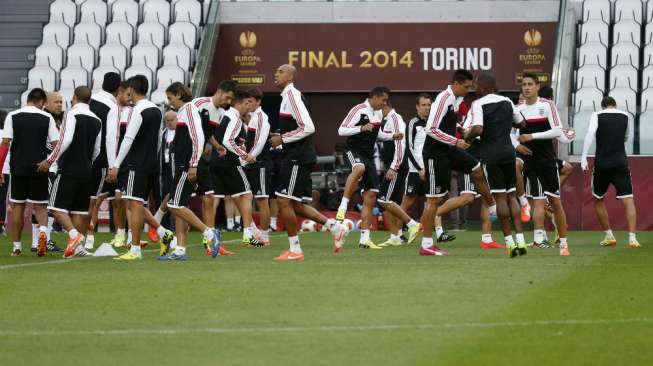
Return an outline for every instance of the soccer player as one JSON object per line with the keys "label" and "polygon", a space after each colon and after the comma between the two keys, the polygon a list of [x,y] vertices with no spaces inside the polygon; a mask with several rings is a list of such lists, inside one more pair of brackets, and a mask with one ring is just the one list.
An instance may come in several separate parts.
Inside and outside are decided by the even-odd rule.
{"label": "soccer player", "polygon": [[417,197],[422,197],[425,193],[424,176],[425,172],[423,162],[422,151],[426,137],[425,128],[432,102],[432,96],[426,93],[423,93],[417,96],[416,105],[417,116],[410,120],[406,129],[406,142],[407,146],[406,153],[409,169],[405,184],[404,195],[401,206],[405,212],[409,212],[413,205]]}
{"label": "soccer player", "polygon": [[264,242],[269,243],[270,216],[269,195],[269,191],[271,188],[271,176],[269,172],[271,169],[271,157],[269,140],[270,127],[267,114],[261,109],[262,93],[259,89],[255,88],[248,91],[250,98],[250,118],[247,124],[246,143],[246,150],[256,161],[252,163],[243,162],[246,172],[256,203],[259,213],[261,235]]}
{"label": "soccer player", "polygon": [[[470,154],[464,151],[471,146],[466,141],[455,137],[458,124],[458,110],[463,97],[467,95],[473,86],[473,76],[469,71],[461,69],[454,72],[451,85],[437,96],[431,107],[425,130],[427,136],[422,152],[426,170],[425,177],[427,184],[427,202],[423,213],[424,235],[419,254],[425,256],[441,256],[449,254],[433,243],[432,233],[435,219],[441,199],[448,193],[451,180],[451,174],[453,170],[469,174],[473,180],[477,191],[481,194],[491,213],[496,212],[496,205],[491,195],[484,177],[480,162]],[[456,199],[456,205],[449,205],[449,210],[458,209],[464,201]]]}
{"label": "soccer player", "polygon": [[[130,261],[142,259],[140,240],[142,234],[145,211],[144,205],[158,177],[158,140],[162,117],[160,109],[153,103],[146,99],[148,88],[148,79],[142,75],[137,75],[130,78],[128,91],[135,105],[126,132],[115,161],[108,174],[110,183],[116,181],[120,171],[120,184],[124,189],[122,197],[128,201],[129,216],[129,223],[132,233],[131,250],[116,259]],[[163,244],[167,246],[175,234],[159,225],[157,232]]]}
{"label": "soccer player", "polygon": [[90,201],[90,221],[86,232],[85,249],[92,250],[94,246],[94,234],[97,221],[99,208],[103,201],[108,195],[110,191],[115,191],[115,184],[105,182],[108,167],[113,164],[116,154],[116,138],[118,130],[119,117],[118,106],[116,99],[121,81],[120,75],[113,72],[109,72],[104,75],[102,87],[102,90],[92,94],[89,105],[90,109],[102,122],[102,129],[101,133],[102,139],[100,154],[93,164],[93,181],[96,187]]}
{"label": "soccer player", "polygon": [[610,226],[609,217],[604,201],[604,197],[609,185],[614,185],[616,192],[616,198],[621,200],[624,206],[629,234],[629,248],[641,248],[636,236],[636,212],[631,177],[626,155],[625,143],[628,138],[628,126],[631,115],[618,109],[615,101],[612,97],[606,96],[601,103],[603,110],[592,114],[582,150],[581,166],[584,171],[589,169],[587,158],[592,143],[596,138],[596,150],[591,188],[595,206],[596,213],[605,235],[600,244],[604,246],[615,246],[617,242]]}
{"label": "soccer player", "polygon": [[524,170],[529,178],[530,190],[533,196],[534,213],[533,217],[534,225],[534,246],[543,245],[545,230],[544,224],[547,198],[552,207],[560,239],[560,255],[565,256],[570,255],[567,240],[567,231],[566,216],[560,198],[560,183],[558,173],[557,160],[552,140],[562,135],[562,127],[556,107],[550,100],[543,99],[538,97],[539,79],[534,75],[528,73],[523,76],[521,89],[524,96],[524,103],[518,105],[516,109],[526,121],[526,127],[520,130],[518,151],[524,145],[532,154],[520,154],[521,159],[524,163]]}
{"label": "soccer player", "polygon": [[328,219],[318,211],[306,203],[312,200],[312,182],[310,176],[310,172],[317,159],[312,135],[315,131],[315,127],[302,98],[302,93],[293,86],[297,71],[293,65],[284,64],[279,67],[275,73],[275,85],[281,89],[282,100],[279,113],[279,124],[280,134],[276,134],[270,137],[269,141],[272,147],[282,146],[283,152],[279,176],[279,184],[276,188],[277,201],[288,235],[289,249],[274,259],[278,261],[299,261],[304,260],[304,256],[297,233],[297,224],[296,213],[325,226],[329,229],[334,239],[333,251],[340,252],[348,230],[334,219]]}
{"label": "soccer player", "polygon": [[[378,177],[374,160],[374,148],[377,140],[399,140],[400,151],[396,151],[400,157],[403,153],[404,136],[396,113],[388,114],[388,118],[395,118],[387,132],[381,128],[383,115],[382,111],[389,97],[389,90],[385,87],[375,87],[370,92],[367,100],[351,109],[340,126],[338,132],[340,136],[347,136],[347,150],[345,154],[345,160],[351,171],[347,179],[342,199],[336,217],[340,221],[345,219],[348,203],[357,187],[361,189],[363,198],[362,223],[361,221],[359,248],[370,249],[383,249],[370,239],[370,229],[373,209],[376,204],[379,187]],[[382,198],[379,203],[384,209],[408,225],[408,243],[414,242],[419,232],[419,223],[411,218],[394,202],[386,194],[391,193],[389,187],[394,182],[395,187],[399,165],[393,165],[389,170],[386,176],[387,185]]]}
{"label": "soccer player", "polygon": [[58,223],[68,232],[69,240],[63,258],[71,258],[76,255],[81,256],[89,255],[81,244],[84,239],[83,233],[88,225],[89,207],[89,200],[95,189],[95,181],[92,177],[92,163],[99,156],[101,149],[101,135],[102,121],[90,110],[91,90],[85,86],[75,88],[72,103],[72,108],[67,112],[66,117],[61,127],[59,142],[49,156],[38,165],[39,172],[47,172],[53,163],[57,162],[57,176],[53,184],[48,209],[52,211]]}
{"label": "soccer player", "polygon": [[[477,79],[476,92],[479,98],[471,104],[471,127],[464,137],[469,141],[481,136],[480,149],[481,160],[492,193],[496,201],[498,214],[511,258],[527,253],[520,216],[520,209],[515,197],[515,152],[510,136],[513,126],[524,127],[523,118],[518,112],[510,99],[496,94],[496,79],[490,73],[481,73]],[[516,245],[512,235],[511,223],[511,215],[516,233]]]}
{"label": "soccer player", "polygon": [[166,94],[171,106],[178,110],[177,117],[177,126],[172,144],[172,150],[174,165],[174,181],[172,185],[173,189],[167,206],[175,217],[175,224],[177,244],[172,254],[159,256],[161,260],[186,260],[187,224],[202,232],[204,239],[209,241],[213,258],[219,254],[219,233],[205,224],[188,208],[191,195],[195,189],[196,182],[198,177],[198,166],[204,147],[204,135],[202,129],[202,122],[197,107],[192,101],[192,93],[186,86],[179,82],[175,82],[166,89]]}
{"label": "soccer player", "polygon": [[[36,213],[36,217],[39,227],[38,256],[44,256],[47,249],[47,227],[48,177],[47,172],[41,173],[36,170],[37,164],[47,157],[47,142],[55,146],[60,137],[53,117],[42,110],[47,100],[47,95],[43,89],[35,88],[28,93],[27,106],[19,109],[8,114],[5,120],[2,143],[0,147],[0,166],[3,166],[8,154],[11,148],[9,164],[10,168],[10,201],[12,205],[12,230],[11,235],[13,242],[12,256],[20,256],[22,252],[21,235],[24,222],[24,209],[27,202],[31,203]],[[1,176],[0,183],[4,183],[4,176]]]}

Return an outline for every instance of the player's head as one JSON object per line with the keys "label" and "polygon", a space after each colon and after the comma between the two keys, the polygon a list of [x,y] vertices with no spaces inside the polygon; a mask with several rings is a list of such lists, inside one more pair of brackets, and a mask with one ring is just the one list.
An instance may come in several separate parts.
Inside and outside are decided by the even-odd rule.
{"label": "player's head", "polygon": [[419,118],[424,119],[428,118],[432,102],[432,96],[427,93],[420,93],[416,99],[416,108],[417,114]]}
{"label": "player's head", "polygon": [[604,109],[612,108],[616,108],[617,106],[617,104],[614,98],[609,96],[604,96],[601,102],[601,107]]}
{"label": "player's head", "polygon": [[496,90],[496,79],[491,73],[487,72],[483,72],[477,77],[476,84],[476,92],[479,97],[482,97],[486,95],[494,93]]}
{"label": "player's head", "polygon": [[471,91],[473,87],[473,76],[470,71],[463,69],[458,69],[453,73],[451,88],[453,92],[456,97],[463,97],[467,95]]}
{"label": "player's head", "polygon": [[8,113],[6,110],[2,109],[0,109],[0,126],[4,126],[4,122]]}
{"label": "player's head", "polygon": [[170,130],[176,130],[177,114],[175,111],[167,111],[164,115],[164,119],[166,127]]}
{"label": "player's head", "polygon": [[538,94],[540,98],[548,99],[549,100],[553,100],[553,90],[550,86],[546,85],[541,85]]}
{"label": "player's head", "polygon": [[252,88],[246,91],[249,95],[250,112],[254,112],[255,111],[260,107],[262,100],[263,95],[261,90],[258,88]]}
{"label": "player's head", "polygon": [[80,86],[76,88],[75,88],[72,100],[72,104],[75,105],[79,103],[81,103],[88,104],[90,101],[92,92],[90,88],[86,86]]}
{"label": "player's head", "polygon": [[107,72],[104,76],[103,80],[102,89],[103,90],[115,96],[116,95],[121,82],[121,78],[119,74],[114,72]]}
{"label": "player's head", "polygon": [[34,88],[28,93],[27,100],[27,105],[35,106],[36,107],[42,110],[47,100],[47,95],[45,91],[43,89],[39,88]]}
{"label": "player's head", "polygon": [[529,73],[525,73],[522,77],[521,88],[521,92],[526,100],[533,100],[538,98],[538,93],[540,89],[540,83],[538,78],[536,75]]}
{"label": "player's head", "polygon": [[368,99],[369,103],[374,110],[381,110],[389,99],[390,89],[384,86],[377,86],[370,90]]}
{"label": "player's head", "polygon": [[121,82],[120,86],[119,86],[116,98],[119,105],[120,106],[126,106],[130,105],[131,101],[131,96],[129,90],[129,83],[126,79],[126,81]]}
{"label": "player's head", "polygon": [[61,94],[57,92],[53,91],[54,92],[48,92],[47,95],[47,100],[45,108],[51,113],[55,114],[59,114],[62,113],[63,109],[63,100]]}
{"label": "player's head", "polygon": [[232,80],[222,80],[218,85],[218,87],[212,98],[213,105],[217,108],[228,108],[231,104],[237,87],[237,83]]}
{"label": "player's head", "polygon": [[192,100],[192,94],[190,89],[181,82],[174,82],[165,90],[166,96],[170,105],[173,109],[178,110],[185,104]]}
{"label": "player's head", "polygon": [[239,112],[241,116],[249,112],[249,102],[250,94],[245,90],[241,89],[237,89],[234,94],[234,97],[232,102],[232,106]]}
{"label": "player's head", "polygon": [[296,77],[297,71],[294,66],[287,64],[279,66],[275,73],[274,78],[274,85],[282,89],[285,88],[288,84],[293,83]]}
{"label": "player's head", "polygon": [[145,98],[149,89],[149,83],[147,78],[143,75],[135,75],[128,79],[129,85],[129,92],[131,96],[132,100],[139,100]]}
{"label": "player's head", "polygon": [[387,116],[388,115],[391,110],[392,112],[393,106],[392,101],[389,99],[387,99],[383,107],[383,116]]}

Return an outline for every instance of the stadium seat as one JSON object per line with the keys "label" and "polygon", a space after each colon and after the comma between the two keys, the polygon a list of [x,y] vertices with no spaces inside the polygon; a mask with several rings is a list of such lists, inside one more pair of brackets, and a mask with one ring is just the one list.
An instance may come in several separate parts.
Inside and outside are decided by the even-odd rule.
{"label": "stadium seat", "polygon": [[602,91],[606,90],[605,89],[605,70],[601,66],[595,65],[586,65],[577,69],[576,80],[576,89],[589,88],[596,88]]}
{"label": "stadium seat", "polygon": [[583,14],[582,21],[586,22],[589,20],[601,20],[607,23],[611,23],[611,2],[608,0],[584,0],[583,3]]}
{"label": "stadium seat", "polygon": [[64,52],[62,48],[55,44],[41,44],[35,51],[35,66],[48,66],[56,72],[58,72],[62,69],[65,62],[65,56]]}
{"label": "stadium seat", "polygon": [[157,84],[162,88],[167,88],[171,84],[178,81],[186,84],[186,73],[181,67],[174,65],[163,65],[157,72]]}
{"label": "stadium seat", "polygon": [[631,20],[641,25],[643,18],[643,4],[641,0],[619,0],[614,2],[614,16],[613,18],[616,24],[625,20]]}
{"label": "stadium seat", "polygon": [[122,21],[117,21],[109,24],[106,28],[106,42],[116,42],[120,43],[125,47],[129,49],[134,43],[134,28],[129,23]]}
{"label": "stadium seat", "polygon": [[89,72],[81,66],[69,65],[61,71],[60,76],[60,89],[74,89],[79,86],[88,85],[89,77]]}
{"label": "stadium seat", "polygon": [[581,30],[580,45],[584,45],[588,42],[598,42],[606,46],[608,45],[609,37],[609,28],[607,24],[599,20],[590,20],[581,26]]}
{"label": "stadium seat", "polygon": [[[585,109],[575,113],[572,117],[572,123],[571,125],[574,129],[576,133],[576,137],[573,143],[574,151],[575,154],[581,154],[586,133],[589,125],[590,116],[596,111],[592,109]],[[594,148],[590,152],[592,155],[594,152]]]}
{"label": "stadium seat", "polygon": [[56,90],[56,74],[54,70],[48,66],[34,66],[28,73],[28,82],[27,89],[30,90],[34,88],[42,88],[47,91]]}
{"label": "stadium seat", "polygon": [[102,29],[99,25],[95,23],[85,22],[81,22],[76,25],[74,30],[75,38],[75,43],[87,43],[93,47],[97,50],[102,43],[103,33]]}
{"label": "stadium seat", "polygon": [[144,3],[143,8],[143,22],[157,22],[163,25],[167,29],[171,19],[171,12],[170,3],[164,0],[149,0]]}
{"label": "stadium seat", "polygon": [[186,44],[189,48],[194,49],[197,43],[197,28],[192,23],[186,22],[175,22],[169,27],[168,38],[170,43],[175,43],[180,42]]}
{"label": "stadium seat", "polygon": [[144,65],[151,69],[151,70],[155,70],[159,68],[159,47],[148,42],[146,43],[140,43],[133,47],[131,51],[131,65]]}
{"label": "stadium seat", "polygon": [[621,43],[614,46],[611,51],[611,66],[620,65],[629,65],[639,69],[639,47],[631,43]]}
{"label": "stadium seat", "polygon": [[128,23],[135,28],[138,24],[140,17],[140,9],[139,5],[136,1],[132,0],[116,0],[111,6],[112,22],[123,21]]}
{"label": "stadium seat", "polygon": [[[653,23],[649,23],[645,25],[644,36],[644,45],[647,46],[653,44]],[[653,2],[649,7],[653,8]]]}
{"label": "stadium seat", "polygon": [[108,18],[108,14],[107,3],[103,1],[99,0],[87,0],[80,5],[81,16],[81,22],[94,22],[104,28],[107,23]]}
{"label": "stadium seat", "polygon": [[69,0],[56,0],[50,4],[50,15],[49,22],[63,22],[72,27],[76,24],[77,20],[77,5],[73,1]]}
{"label": "stadium seat", "polygon": [[165,28],[160,24],[156,22],[143,22],[138,28],[137,35],[138,33],[138,43],[144,43],[142,42],[150,43],[154,44],[161,48],[165,45]]}
{"label": "stadium seat", "polygon": [[629,65],[615,65],[610,71],[610,78],[609,89],[611,90],[617,88],[627,88],[635,90],[637,89],[637,78],[638,70]]}
{"label": "stadium seat", "polygon": [[91,46],[85,43],[76,43],[67,48],[67,66],[80,66],[90,72],[94,67],[96,63],[96,53],[95,49]]}
{"label": "stadium seat", "polygon": [[618,108],[627,111],[633,115],[636,111],[636,92],[628,88],[615,88],[609,92],[609,95],[615,99]]}
{"label": "stadium seat", "polygon": [[151,93],[150,99],[153,103],[158,105],[162,105],[167,103],[167,97],[165,92],[166,88],[159,88],[157,89]]}
{"label": "stadium seat", "polygon": [[114,72],[118,73],[122,75],[122,72],[110,65],[102,65],[102,64],[93,71],[92,76],[93,90],[101,90],[102,86],[104,75],[109,72]]}
{"label": "stadium seat", "polygon": [[649,110],[641,114],[639,120],[639,126],[640,148],[640,154],[653,154],[653,111]]}
{"label": "stadium seat", "polygon": [[174,22],[185,21],[190,22],[198,26],[203,23],[202,18],[202,5],[199,1],[195,0],[179,0],[173,3],[174,11]]}
{"label": "stadium seat", "polygon": [[163,65],[173,65],[181,67],[184,70],[190,70],[191,64],[191,51],[185,44],[181,43],[171,43],[163,49]]}
{"label": "stadium seat", "polygon": [[594,111],[599,110],[600,104],[603,97],[603,92],[595,88],[583,88],[578,90],[575,94],[574,101],[574,111],[577,112],[587,109]]}
{"label": "stadium seat", "polygon": [[144,75],[148,80],[148,95],[151,90],[155,89],[156,85],[153,84],[154,80],[153,73],[151,69],[144,65],[136,65],[132,64],[132,66],[125,70],[124,78],[126,79],[136,75]]}
{"label": "stadium seat", "polygon": [[100,48],[99,55],[99,64],[112,66],[118,69],[122,73],[126,68],[129,63],[129,53],[125,47],[121,44],[116,42],[112,42],[106,44]]}
{"label": "stadium seat", "polygon": [[620,22],[615,24],[613,30],[613,46],[621,43],[634,44],[639,47],[641,40],[641,25],[631,20],[623,20]]}
{"label": "stadium seat", "polygon": [[63,22],[47,23],[43,29],[43,33],[42,44],[50,43],[59,45],[64,51],[70,45],[71,41],[71,36],[70,27]]}
{"label": "stadium seat", "polygon": [[[642,111],[649,111],[653,112],[653,88],[651,88],[643,90],[641,97],[641,107]],[[644,83],[645,87],[646,85],[646,80]],[[653,81],[651,81],[651,84],[653,84]]]}
{"label": "stadium seat", "polygon": [[607,48],[602,44],[598,42],[589,42],[579,47],[578,62],[579,66],[590,65],[599,65],[604,68],[607,68]]}
{"label": "stadium seat", "polygon": [[65,110],[69,110],[72,106],[72,100],[74,93],[74,88],[63,88],[58,91],[62,98],[63,104],[63,109]]}

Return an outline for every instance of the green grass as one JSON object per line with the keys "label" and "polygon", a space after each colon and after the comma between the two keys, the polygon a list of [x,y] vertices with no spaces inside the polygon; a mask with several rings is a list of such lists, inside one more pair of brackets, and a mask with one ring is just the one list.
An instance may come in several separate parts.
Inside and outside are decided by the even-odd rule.
{"label": "green grass", "polygon": [[[639,234],[643,249],[625,249],[626,234],[619,232],[617,248],[599,248],[600,232],[573,232],[570,237],[572,257],[560,258],[556,249],[530,250],[528,256],[510,260],[503,251],[480,251],[478,232],[466,232],[450,245],[450,257],[418,257],[416,245],[374,252],[356,249],[357,233],[352,234],[343,253],[332,255],[330,238],[322,232],[301,236],[307,260],[301,263],[275,263],[271,259],[288,246],[285,235],[274,238],[272,247],[261,249],[240,248],[233,243],[228,247],[238,253],[235,257],[206,258],[197,244],[189,249],[190,260],[183,262],[157,262],[155,251],[147,251],[143,262],[117,263],[105,257],[64,261],[54,255],[39,259],[29,252],[18,258],[9,257],[10,242],[3,237],[0,256],[0,365],[441,365],[646,365],[653,361],[653,308],[653,233]],[[379,243],[386,233],[373,233]],[[95,241],[108,241],[108,236],[102,234]],[[236,239],[236,234],[227,234],[225,239]]]}

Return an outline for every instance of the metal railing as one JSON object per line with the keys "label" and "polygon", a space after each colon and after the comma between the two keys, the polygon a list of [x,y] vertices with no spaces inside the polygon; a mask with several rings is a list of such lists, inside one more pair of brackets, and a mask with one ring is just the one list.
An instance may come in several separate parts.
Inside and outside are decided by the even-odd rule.
{"label": "metal railing", "polygon": [[191,88],[194,96],[204,95],[209,77],[218,36],[219,34],[219,13],[220,1],[211,0],[209,9],[205,25],[202,33],[199,47],[196,58],[196,62],[191,83]]}

